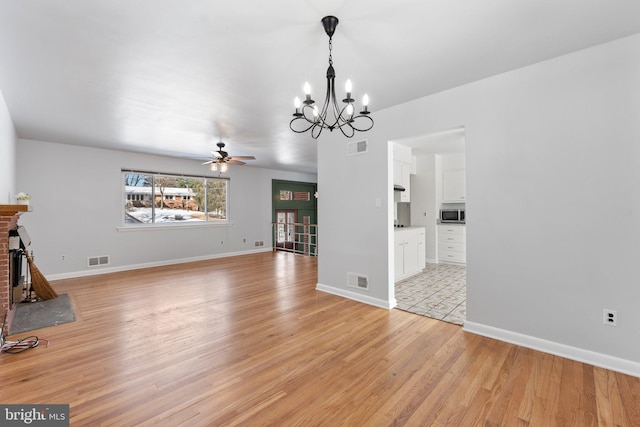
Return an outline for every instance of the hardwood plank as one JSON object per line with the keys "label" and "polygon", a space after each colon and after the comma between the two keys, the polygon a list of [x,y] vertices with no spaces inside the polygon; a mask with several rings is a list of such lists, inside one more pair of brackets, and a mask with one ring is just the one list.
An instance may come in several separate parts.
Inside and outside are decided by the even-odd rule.
{"label": "hardwood plank", "polygon": [[499,425],[543,426],[564,425],[640,425],[640,379],[463,332],[460,327],[398,310],[385,310],[317,291],[317,259],[286,253],[265,253],[51,282],[58,293],[69,293],[78,321],[33,332],[51,341],[49,347],[43,345],[18,355],[0,355],[0,403],[69,403],[72,426],[220,426],[249,425],[272,426]]}

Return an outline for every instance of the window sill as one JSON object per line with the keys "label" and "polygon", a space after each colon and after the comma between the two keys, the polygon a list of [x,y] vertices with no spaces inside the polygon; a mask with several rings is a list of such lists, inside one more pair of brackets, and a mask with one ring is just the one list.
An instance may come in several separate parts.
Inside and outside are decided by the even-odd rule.
{"label": "window sill", "polygon": [[163,230],[170,229],[193,229],[205,227],[206,228],[210,228],[229,227],[234,225],[231,222],[219,223],[201,222],[203,223],[177,223],[157,224],[140,225],[120,226],[115,228],[118,232],[141,231]]}

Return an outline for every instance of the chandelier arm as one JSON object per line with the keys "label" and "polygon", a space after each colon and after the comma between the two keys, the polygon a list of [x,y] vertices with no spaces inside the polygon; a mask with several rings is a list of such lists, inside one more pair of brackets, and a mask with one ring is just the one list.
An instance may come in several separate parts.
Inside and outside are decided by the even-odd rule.
{"label": "chandelier arm", "polygon": [[335,92],[335,88],[334,86],[332,93],[332,101],[333,113],[336,119],[335,123],[334,124],[334,129],[336,126],[336,124],[339,128],[342,127],[344,122],[346,121],[343,115],[345,110],[347,106],[340,108],[336,98]]}
{"label": "chandelier arm", "polygon": [[[373,128],[374,123],[373,119],[370,116],[366,115],[358,115],[353,118],[349,123],[350,126],[355,130],[361,132],[365,132]],[[363,121],[358,119],[368,119],[370,123],[368,127],[357,127],[354,123],[358,120],[361,122]]]}
{"label": "chandelier arm", "polygon": [[298,130],[294,128],[294,122],[298,121],[299,120],[305,120],[305,118],[307,123],[309,120],[304,117],[294,117],[290,122],[290,129],[296,133],[303,133],[308,131],[316,124],[312,122],[309,126],[302,130]]}
{"label": "chandelier arm", "polygon": [[317,124],[313,126],[311,130],[311,134],[312,138],[317,139],[318,139],[325,127]]}
{"label": "chandelier arm", "polygon": [[330,72],[332,68],[331,65],[327,72],[327,82],[325,99],[323,105],[321,109],[318,113],[318,120],[319,124],[323,129],[327,128],[333,131],[333,126],[329,124],[327,119],[327,115],[329,111],[329,107],[331,98],[331,94],[333,90],[333,78],[330,77]]}
{"label": "chandelier arm", "polygon": [[[337,128],[341,131],[344,136],[349,138],[353,137],[354,133],[354,129],[350,122],[352,121],[348,114],[346,119],[344,115],[346,109],[347,109],[349,104],[348,103],[337,113],[339,118],[337,122],[338,123]],[[346,133],[345,129],[348,131]]]}
{"label": "chandelier arm", "polygon": [[355,134],[355,128],[348,122],[344,122],[339,128],[341,132],[344,136],[348,138],[352,138]]}
{"label": "chandelier arm", "polygon": [[304,119],[313,125],[317,122],[313,113],[314,109],[311,105],[305,105],[302,109]]}

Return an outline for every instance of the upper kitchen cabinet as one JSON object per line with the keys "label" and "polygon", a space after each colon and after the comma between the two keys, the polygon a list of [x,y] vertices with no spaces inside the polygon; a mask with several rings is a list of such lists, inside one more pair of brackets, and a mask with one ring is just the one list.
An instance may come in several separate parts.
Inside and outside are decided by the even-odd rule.
{"label": "upper kitchen cabinet", "polygon": [[413,157],[411,148],[406,146],[393,143],[393,148],[393,167],[394,185],[404,188],[404,191],[395,191],[394,198],[396,202],[410,202],[410,174],[415,171],[415,162]]}
{"label": "upper kitchen cabinet", "polygon": [[444,203],[464,203],[466,199],[465,172],[465,160],[464,153],[457,153],[453,154],[443,154],[441,157],[443,200]]}

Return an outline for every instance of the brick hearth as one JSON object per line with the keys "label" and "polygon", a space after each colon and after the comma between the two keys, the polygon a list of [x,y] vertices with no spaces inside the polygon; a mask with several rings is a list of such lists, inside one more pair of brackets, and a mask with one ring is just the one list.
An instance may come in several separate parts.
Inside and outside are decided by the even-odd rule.
{"label": "brick hearth", "polygon": [[[9,232],[17,228],[19,218],[21,213],[28,211],[28,206],[24,205],[0,205],[0,325],[6,313],[10,316],[10,312],[13,307],[10,307],[10,292],[11,292],[9,280]],[[7,324],[11,321],[8,317]]]}

